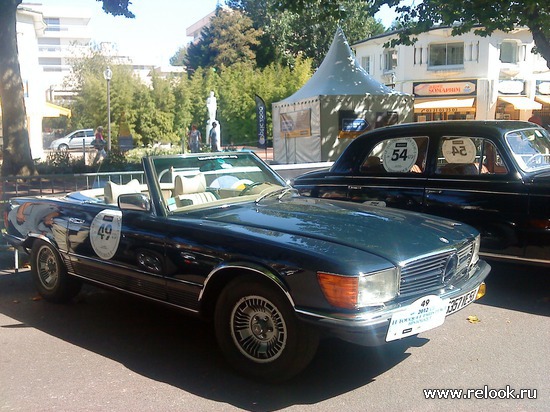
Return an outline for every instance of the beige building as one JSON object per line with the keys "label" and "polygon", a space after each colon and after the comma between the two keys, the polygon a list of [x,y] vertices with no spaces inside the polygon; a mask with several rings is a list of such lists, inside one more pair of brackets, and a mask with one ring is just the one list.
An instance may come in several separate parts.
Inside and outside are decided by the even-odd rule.
{"label": "beige building", "polygon": [[550,72],[544,59],[539,55],[533,54],[534,41],[528,28],[520,28],[508,33],[497,31],[489,37],[478,36],[471,32],[458,36],[452,36],[450,27],[438,27],[418,36],[418,41],[412,46],[399,45],[393,48],[384,48],[384,44],[395,38],[395,31],[364,40],[353,45],[358,62],[374,78],[399,91],[412,94],[415,98],[414,109],[414,121],[450,120],[457,119],[504,119],[527,120],[534,114],[541,116],[546,124],[550,123]]}

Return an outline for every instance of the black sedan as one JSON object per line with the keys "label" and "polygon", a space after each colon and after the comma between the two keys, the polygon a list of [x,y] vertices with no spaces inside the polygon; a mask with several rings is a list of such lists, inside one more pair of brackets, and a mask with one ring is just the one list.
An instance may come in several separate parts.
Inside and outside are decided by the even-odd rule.
{"label": "black sedan", "polygon": [[268,380],[284,380],[299,372],[314,357],[319,337],[332,336],[363,344],[378,344],[416,334],[443,324],[446,316],[463,308],[485,293],[484,280],[491,268],[478,258],[479,234],[475,229],[461,223],[408,212],[302,197],[253,153],[234,152],[143,158],[145,182],[134,180],[121,185],[108,181],[103,187],[72,193],[62,197],[13,198],[5,215],[6,239],[31,254],[31,270],[39,293],[47,300],[58,302],[67,301],[78,293],[81,283],[85,281],[166,304],[213,322],[219,345],[231,364],[242,372]]}
{"label": "black sedan", "polygon": [[550,136],[546,130],[532,123],[516,121],[451,121],[406,124],[377,129],[358,138],[350,144],[329,170],[317,171],[295,178],[294,185],[301,194],[314,197],[336,199],[422,212],[466,222],[481,232],[481,254],[490,258],[537,264],[550,265]]}

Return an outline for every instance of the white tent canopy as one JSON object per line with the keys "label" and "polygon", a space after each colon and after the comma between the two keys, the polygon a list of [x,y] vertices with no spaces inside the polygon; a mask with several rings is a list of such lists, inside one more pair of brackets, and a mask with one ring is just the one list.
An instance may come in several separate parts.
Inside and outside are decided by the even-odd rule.
{"label": "white tent canopy", "polygon": [[338,28],[328,52],[319,68],[306,84],[294,94],[279,102],[273,103],[273,129],[275,161],[281,163],[316,162],[334,160],[354,137],[367,130],[386,124],[409,120],[412,115],[412,96],[398,92],[376,81],[358,64],[342,30]]}

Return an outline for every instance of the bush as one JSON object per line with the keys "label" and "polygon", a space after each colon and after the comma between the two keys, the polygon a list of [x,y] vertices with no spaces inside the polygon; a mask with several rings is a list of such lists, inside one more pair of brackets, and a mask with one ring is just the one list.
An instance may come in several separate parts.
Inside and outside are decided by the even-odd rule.
{"label": "bush", "polygon": [[124,152],[117,149],[112,149],[109,155],[99,163],[93,164],[96,153],[95,151],[87,153],[87,163],[83,158],[75,156],[68,151],[53,151],[48,154],[46,161],[37,163],[36,166],[37,172],[42,175],[53,174],[73,174],[141,170],[141,159],[145,156],[153,155],[154,156],[162,155],[177,154],[181,152],[178,146],[169,149],[163,148],[137,148]]}

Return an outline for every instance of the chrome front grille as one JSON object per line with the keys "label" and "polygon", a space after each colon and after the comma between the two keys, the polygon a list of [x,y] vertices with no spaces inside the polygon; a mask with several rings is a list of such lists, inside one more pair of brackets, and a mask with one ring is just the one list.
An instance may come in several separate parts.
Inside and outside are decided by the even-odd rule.
{"label": "chrome front grille", "polygon": [[[442,287],[448,283],[456,283],[468,274],[468,270],[474,248],[474,242],[469,242],[458,250],[452,249],[441,253],[425,256],[419,259],[406,262],[401,266],[401,275],[399,292],[401,296],[405,296],[417,293],[422,293]],[[453,256],[458,257],[456,266],[449,267]],[[445,274],[452,269],[454,273]]]}

